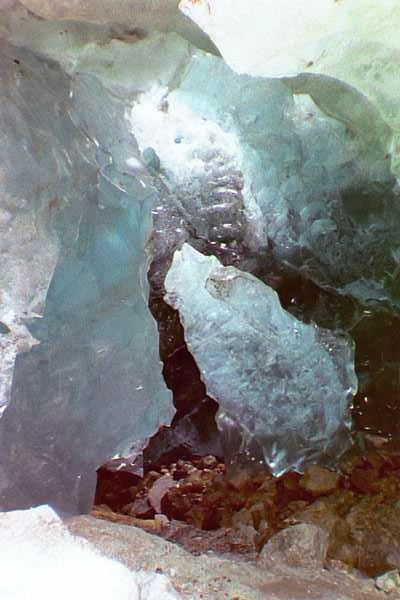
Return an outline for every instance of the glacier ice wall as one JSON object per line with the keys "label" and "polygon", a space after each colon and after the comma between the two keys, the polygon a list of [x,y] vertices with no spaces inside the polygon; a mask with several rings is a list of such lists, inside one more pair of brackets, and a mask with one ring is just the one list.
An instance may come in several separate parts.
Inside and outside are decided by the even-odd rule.
{"label": "glacier ice wall", "polygon": [[[355,87],[334,77],[309,72],[292,78],[272,79],[237,74],[219,58],[201,52],[174,34],[118,33],[105,25],[44,21],[25,17],[13,19],[9,26],[9,39],[56,59],[74,79],[90,81],[93,93],[96,79],[123,102],[140,152],[132,152],[131,171],[138,157],[152,175],[157,191],[152,250],[157,260],[171,254],[170,250],[188,240],[200,250],[211,243],[220,252],[235,255],[256,253],[259,264],[271,258],[285,269],[296,270],[321,285],[348,296],[369,307],[398,308],[398,274],[399,200],[391,165],[388,128],[375,105]],[[106,133],[105,119],[97,120],[86,111],[86,117],[94,127]],[[160,264],[159,279],[165,274],[165,266]],[[114,116],[107,121],[110,136]]]}
{"label": "glacier ice wall", "polygon": [[220,404],[219,423],[222,430],[233,425],[241,432],[244,452],[254,439],[261,448],[265,462],[276,476],[290,468],[300,469],[308,463],[331,460],[341,454],[348,445],[349,403],[358,386],[354,370],[352,344],[346,339],[311,325],[305,325],[281,308],[277,293],[254,277],[233,267],[223,267],[216,258],[203,256],[186,243],[181,250],[176,252],[165,281],[167,302],[179,310],[184,327],[187,343],[197,362],[208,391]]}
{"label": "glacier ice wall", "polygon": [[[2,169],[1,188],[2,210],[2,317],[8,332],[1,337],[9,339],[8,358],[10,363],[22,343],[25,350],[16,357],[10,400],[0,420],[0,508],[22,508],[46,502],[61,510],[76,512],[89,510],[94,494],[96,468],[116,452],[147,438],[162,424],[169,423],[173,413],[170,396],[162,380],[157,348],[157,331],[147,307],[147,259],[144,249],[151,225],[151,211],[154,195],[150,182],[120,172],[121,156],[131,142],[129,157],[135,150],[135,141],[129,134],[124,138],[122,126],[124,106],[99,86],[88,111],[100,118],[104,109],[104,128],[110,137],[97,132],[79,108],[78,81],[75,90],[71,80],[55,63],[3,43],[1,47],[1,99],[0,106]],[[10,369],[2,375],[7,380]]]}
{"label": "glacier ice wall", "polygon": [[[36,19],[26,12],[13,17],[6,27],[8,39],[26,50],[2,46],[3,76],[1,111],[5,171],[2,177],[2,319],[0,346],[6,357],[0,383],[6,397],[16,353],[27,350],[17,358],[11,400],[0,422],[1,490],[4,506],[48,502],[68,510],[86,510],[90,504],[91,483],[80,483],[103,460],[129,440],[146,437],[172,415],[168,397],[157,374],[156,332],[145,307],[147,261],[143,253],[149,233],[151,210],[155,222],[149,245],[160,290],[174,248],[189,240],[198,249],[223,255],[227,262],[248,263],[254,270],[276,266],[286,273],[296,271],[328,288],[356,298],[361,304],[398,310],[399,252],[399,205],[386,144],[364,135],[346,118],[349,101],[360,113],[359,124],[368,121],[374,107],[349,85],[332,78],[267,79],[234,73],[220,58],[199,51],[177,35],[133,31],[109,24],[107,15],[94,24]],[[344,111],[329,111],[331,99],[342,98]],[[119,416],[109,399],[124,398]]]}
{"label": "glacier ice wall", "polygon": [[208,36],[198,26],[195,22],[178,10],[178,0],[92,0],[88,2],[81,2],[74,0],[63,0],[62,2],[50,0],[25,0],[20,3],[35,15],[52,21],[57,20],[61,21],[86,22],[102,25],[112,25],[118,32],[123,32],[141,29],[145,31],[159,30],[176,32],[196,46],[205,50],[219,55],[219,52]]}

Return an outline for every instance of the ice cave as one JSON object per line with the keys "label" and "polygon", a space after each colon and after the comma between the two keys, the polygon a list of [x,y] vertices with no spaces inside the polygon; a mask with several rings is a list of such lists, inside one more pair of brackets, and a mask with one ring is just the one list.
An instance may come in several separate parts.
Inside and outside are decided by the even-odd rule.
{"label": "ice cave", "polygon": [[0,0],[0,597],[10,600],[95,597],[99,599],[372,600],[400,598],[400,41],[398,0],[280,0],[95,0]]}

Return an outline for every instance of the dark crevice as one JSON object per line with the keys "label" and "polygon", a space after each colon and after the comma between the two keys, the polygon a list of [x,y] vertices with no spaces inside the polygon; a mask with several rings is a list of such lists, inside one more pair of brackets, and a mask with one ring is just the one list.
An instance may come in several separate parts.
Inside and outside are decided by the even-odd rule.
{"label": "dark crevice", "polygon": [[183,328],[180,321],[178,312],[170,307],[164,300],[165,290],[158,277],[154,273],[154,264],[149,269],[150,290],[149,301],[149,308],[158,325],[160,357],[163,363],[163,375],[167,386],[172,392],[176,412],[170,427],[162,427],[150,440],[143,454],[144,470],[171,463],[177,460],[209,454],[222,455],[220,436],[215,420],[218,404],[215,400],[208,396],[197,365],[185,342]]}

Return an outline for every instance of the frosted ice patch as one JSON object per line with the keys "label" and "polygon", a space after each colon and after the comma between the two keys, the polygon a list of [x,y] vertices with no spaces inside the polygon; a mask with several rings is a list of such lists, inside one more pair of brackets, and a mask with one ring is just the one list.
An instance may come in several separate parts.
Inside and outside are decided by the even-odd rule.
{"label": "frosted ice patch", "polygon": [[173,93],[169,94],[167,87],[157,87],[141,95],[139,100],[127,115],[133,133],[138,142],[140,150],[144,152],[147,148],[152,147],[158,156],[164,169],[178,182],[185,183],[191,178],[207,175],[205,171],[210,157],[210,153],[225,163],[232,161],[238,165],[242,154],[235,134],[225,131],[219,124],[214,121],[195,114],[190,107]]}

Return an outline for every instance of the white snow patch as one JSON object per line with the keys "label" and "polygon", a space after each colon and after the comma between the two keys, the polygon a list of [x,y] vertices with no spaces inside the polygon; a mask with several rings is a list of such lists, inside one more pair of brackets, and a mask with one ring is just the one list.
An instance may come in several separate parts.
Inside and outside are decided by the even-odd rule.
{"label": "white snow patch", "polygon": [[175,600],[179,597],[173,592],[166,577],[155,573],[133,572],[117,561],[105,557],[93,550],[88,541],[70,534],[56,513],[48,506],[42,506],[24,511],[16,511],[0,514],[0,599],[5,600],[78,600],[94,599],[99,600]]}

